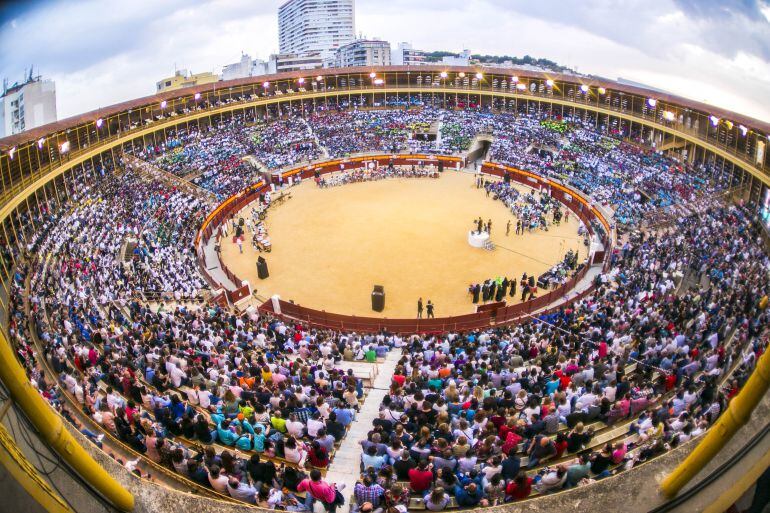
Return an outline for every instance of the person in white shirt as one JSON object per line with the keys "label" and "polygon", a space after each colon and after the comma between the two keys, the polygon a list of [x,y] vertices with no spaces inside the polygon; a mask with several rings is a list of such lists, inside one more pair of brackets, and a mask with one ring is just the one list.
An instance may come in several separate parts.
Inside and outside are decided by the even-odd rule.
{"label": "person in white shirt", "polygon": [[288,434],[297,438],[301,438],[304,434],[305,426],[302,422],[298,421],[295,414],[290,414],[286,426]]}
{"label": "person in white shirt", "polygon": [[307,426],[307,432],[309,437],[313,438],[317,437],[317,434],[319,430],[325,427],[324,422],[320,419],[320,414],[316,413],[312,419],[308,419]]}
{"label": "person in white shirt", "polygon": [[209,468],[208,475],[209,482],[213,489],[220,493],[227,494],[228,478],[220,473],[220,467],[217,465],[213,465]]}
{"label": "person in white shirt", "polygon": [[182,380],[187,378],[187,374],[174,364],[173,366],[169,372],[169,376],[174,387],[178,388],[182,385]]}

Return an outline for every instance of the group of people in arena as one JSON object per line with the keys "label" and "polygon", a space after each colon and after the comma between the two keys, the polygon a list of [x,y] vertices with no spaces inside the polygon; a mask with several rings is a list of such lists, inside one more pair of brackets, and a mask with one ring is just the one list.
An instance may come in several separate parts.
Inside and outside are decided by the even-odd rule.
{"label": "group of people in arena", "polygon": [[379,166],[375,168],[367,169],[360,169],[348,171],[343,170],[338,173],[334,173],[330,175],[318,176],[314,179],[319,188],[327,188],[340,186],[352,183],[356,183],[378,181],[393,178],[439,178],[439,174],[433,167],[417,166],[395,166],[391,164],[386,166]]}
{"label": "group of people in arena", "polygon": [[[591,294],[548,315],[533,316],[521,324],[438,334],[366,334],[320,329],[249,310],[239,311],[212,305],[184,306],[206,284],[198,272],[192,237],[213,203],[130,166],[108,162],[99,170],[83,166],[66,200],[16,220],[25,232],[24,247],[2,248],[18,255],[9,298],[9,337],[35,388],[80,431],[142,477],[153,479],[161,467],[214,492],[268,508],[300,512],[320,505],[332,513],[342,503],[341,490],[323,476],[365,396],[364,382],[342,369],[342,360],[363,357],[370,362],[389,351],[402,352],[390,386],[366,439],[361,441],[360,479],[352,491],[354,507],[365,512],[422,506],[432,511],[499,504],[582,485],[630,468],[700,435],[711,425],[742,386],[767,345],[768,256],[760,240],[757,216],[745,206],[710,204],[665,229],[642,229],[641,216],[649,207],[634,192],[642,188],[652,204],[687,202],[710,187],[708,165],[684,167],[596,131],[588,121],[571,120],[570,131],[557,133],[534,117],[407,110],[321,112],[306,119],[236,120],[222,126],[175,133],[163,144],[136,153],[179,176],[203,173],[193,180],[222,198],[255,180],[237,169],[246,152],[272,167],[321,153],[316,138],[333,155],[408,146],[408,126],[438,117],[443,125],[460,124],[447,151],[456,151],[481,130],[512,134],[493,143],[492,158],[551,176],[562,176],[624,215],[629,229]],[[137,291],[167,291],[178,304],[164,307],[146,303]],[[523,209],[555,209],[546,196],[520,199]],[[544,129],[557,150],[528,148]],[[492,184],[488,190],[504,202],[515,193]],[[116,453],[113,437],[132,450],[130,459]],[[288,148],[268,139],[268,135],[294,142]]]}

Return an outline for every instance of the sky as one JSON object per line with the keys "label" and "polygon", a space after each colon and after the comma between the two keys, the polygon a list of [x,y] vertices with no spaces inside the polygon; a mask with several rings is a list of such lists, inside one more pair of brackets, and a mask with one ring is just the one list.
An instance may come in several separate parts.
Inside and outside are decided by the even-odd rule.
{"label": "sky", "polygon": [[[356,0],[356,32],[368,37],[378,37],[392,42],[408,41],[418,49],[459,51],[467,47],[474,53],[548,58],[583,73],[614,79],[622,77],[770,122],[770,0]],[[154,93],[156,80],[172,75],[175,68],[221,73],[221,66],[238,61],[242,52],[264,60],[278,49],[277,8],[284,0],[44,0],[36,2],[4,2],[0,10],[0,74],[12,83],[21,79],[32,64],[36,73],[56,81],[59,119]]]}

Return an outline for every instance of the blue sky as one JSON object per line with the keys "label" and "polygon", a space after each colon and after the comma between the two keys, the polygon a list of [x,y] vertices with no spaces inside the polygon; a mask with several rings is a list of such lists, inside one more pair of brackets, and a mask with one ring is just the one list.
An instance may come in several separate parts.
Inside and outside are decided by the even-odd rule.
{"label": "blue sky", "polygon": [[[356,31],[366,36],[413,43],[418,48],[455,50],[469,48],[475,53],[545,57],[583,72],[611,78],[623,77],[770,121],[770,0],[561,0],[387,0],[356,0]],[[277,50],[277,7],[283,0],[52,0],[6,4],[0,11],[0,75],[13,81],[22,79],[24,70],[34,63],[36,72],[56,80],[59,118],[153,93],[156,80],[173,73],[174,67],[200,71],[221,71],[221,66],[238,60],[242,51],[263,59]]]}

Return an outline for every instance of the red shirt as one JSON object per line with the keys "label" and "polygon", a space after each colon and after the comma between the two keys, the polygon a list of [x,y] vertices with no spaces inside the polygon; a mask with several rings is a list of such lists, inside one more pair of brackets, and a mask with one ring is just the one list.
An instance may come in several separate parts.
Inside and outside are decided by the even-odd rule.
{"label": "red shirt", "polygon": [[402,375],[394,375],[392,379],[401,387],[403,387],[406,379],[406,377]]}
{"label": "red shirt", "polygon": [[520,487],[515,481],[511,481],[508,485],[506,489],[506,494],[510,496],[515,500],[519,500],[527,498],[531,493],[533,479],[528,477],[524,483]]}
{"label": "red shirt", "polygon": [[431,488],[433,481],[433,474],[431,471],[427,470],[422,471],[417,468],[411,468],[408,473],[411,489],[416,492],[421,492],[429,490]]}

